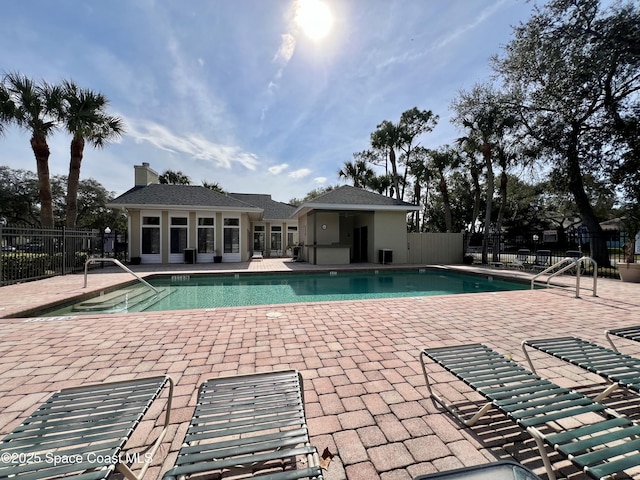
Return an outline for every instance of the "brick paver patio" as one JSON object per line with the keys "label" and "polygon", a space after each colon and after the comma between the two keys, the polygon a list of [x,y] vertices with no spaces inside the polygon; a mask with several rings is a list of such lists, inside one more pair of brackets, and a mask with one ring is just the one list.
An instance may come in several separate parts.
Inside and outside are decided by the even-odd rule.
{"label": "brick paver patio", "polygon": [[[156,479],[172,465],[195,405],[197,386],[211,376],[286,368],[300,369],[304,377],[307,414],[312,441],[321,453],[327,448],[334,456],[326,472],[327,480],[358,479],[407,480],[422,474],[485,463],[512,455],[542,476],[545,472],[531,442],[507,421],[495,413],[472,428],[465,428],[429,401],[418,357],[421,348],[480,341],[524,364],[519,342],[528,338],[575,335],[604,345],[604,329],[640,323],[640,285],[600,279],[595,299],[586,290],[578,300],[571,292],[559,289],[359,301],[315,303],[150,313],[90,315],[56,319],[12,318],[17,312],[84,293],[82,275],[73,275],[0,288],[0,340],[0,435],[7,433],[57,389],[92,382],[123,379],[167,373],[176,381],[172,427],[145,478]],[[539,365],[539,374],[561,384],[591,391],[602,383],[600,379],[542,354],[533,354]],[[164,402],[157,401],[126,447],[131,451],[139,451],[159,433]],[[435,376],[443,382],[439,391],[451,401],[468,404],[479,398],[443,373]],[[281,270],[310,268],[306,265],[267,259],[249,264],[215,266],[219,270]],[[130,279],[112,267],[90,273],[88,291],[97,291]],[[636,417],[640,403],[637,395],[618,393],[608,402]],[[586,478],[571,467],[551,456],[564,475],[574,479]],[[619,341],[624,353],[640,354],[640,344]],[[138,271],[148,274],[168,267],[140,267]]]}

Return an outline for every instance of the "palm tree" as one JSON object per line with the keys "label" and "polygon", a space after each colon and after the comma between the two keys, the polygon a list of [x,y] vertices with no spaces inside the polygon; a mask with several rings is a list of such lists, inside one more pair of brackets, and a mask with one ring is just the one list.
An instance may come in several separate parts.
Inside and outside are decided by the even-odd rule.
{"label": "palm tree", "polygon": [[209,189],[222,194],[226,194],[226,192],[223,188],[218,182],[214,182],[212,183],[206,180],[202,180],[202,186],[205,188]]}
{"label": "palm tree", "polygon": [[4,89],[2,101],[2,112],[13,122],[31,133],[30,143],[36,159],[39,189],[40,213],[40,222],[43,227],[50,228],[54,226],[51,187],[48,161],[50,153],[47,138],[56,129],[56,114],[59,110],[62,102],[62,91],[60,87],[50,85],[45,82],[38,84],[24,75],[14,72],[5,74],[3,79]]}
{"label": "palm tree", "polygon": [[0,133],[1,135],[4,131],[5,126],[13,120],[13,105],[11,99],[10,92],[4,84],[0,82]]}
{"label": "palm tree", "polygon": [[[496,154],[504,171],[507,167],[508,156],[505,149],[505,140],[516,125],[516,120],[510,113],[504,97],[495,91],[491,85],[481,84],[473,87],[470,92],[461,91],[458,99],[451,104],[456,115],[452,121],[463,127],[467,132],[467,136],[458,139],[458,144],[471,152],[477,152],[482,155],[486,178],[486,202],[482,258],[482,262],[487,263],[488,234],[490,234],[494,192],[495,188],[495,178],[493,165]],[[506,196],[506,184],[507,178],[505,174],[501,178],[501,193],[503,187]],[[493,261],[497,261],[498,243],[494,244]]]}
{"label": "palm tree", "polygon": [[[340,178],[351,179],[353,182],[353,186],[359,188],[364,188],[368,186],[369,181],[374,175],[373,170],[367,165],[365,160],[361,159],[356,159],[352,162],[345,161],[342,169],[338,170],[338,177]],[[355,157],[358,154],[354,154]]]}
{"label": "palm tree", "polygon": [[123,121],[119,117],[106,114],[108,101],[104,95],[79,87],[71,81],[64,80],[62,87],[65,103],[60,115],[66,129],[72,136],[70,154],[69,172],[67,183],[66,227],[75,227],[78,212],[77,201],[81,165],[83,158],[85,143],[89,142],[94,148],[103,148],[109,141],[120,138],[124,131]]}
{"label": "palm tree", "polygon": [[185,185],[191,185],[191,180],[189,176],[180,171],[166,170],[159,176],[159,184]]}

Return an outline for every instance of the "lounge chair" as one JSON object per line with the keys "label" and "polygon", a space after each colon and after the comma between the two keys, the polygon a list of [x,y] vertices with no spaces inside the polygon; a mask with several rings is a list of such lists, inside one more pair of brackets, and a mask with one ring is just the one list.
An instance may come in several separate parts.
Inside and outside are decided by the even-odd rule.
{"label": "lounge chair", "polygon": [[595,401],[600,401],[621,387],[640,393],[640,359],[635,358],[584,340],[574,337],[555,338],[523,341],[522,348],[526,358],[534,374],[535,368],[526,349],[527,346],[536,349],[601,376],[612,383],[602,393],[595,397]]}
{"label": "lounge chair", "polygon": [[[496,408],[532,436],[535,441],[550,480],[555,480],[556,476],[546,452],[546,444],[593,479],[600,479],[640,465],[640,427],[627,418],[571,389],[563,388],[538,376],[482,344],[470,344],[450,347],[423,349],[420,356],[427,387],[432,399],[467,426],[473,425],[492,407]],[[488,401],[475,415],[467,419],[434,392],[427,372],[426,359],[434,361],[485,397]],[[572,422],[562,422],[566,427],[563,431],[557,421],[570,418]],[[593,416],[589,413],[598,413],[608,417]]]}
{"label": "lounge chair", "polygon": [[522,270],[528,263],[528,258],[530,254],[530,249],[519,249],[514,260],[509,264],[510,267],[515,268]]}
{"label": "lounge chair", "polygon": [[[173,392],[173,381],[166,376],[148,378],[63,389],[55,393],[20,425],[4,438],[0,445],[2,460],[0,464],[0,479],[59,479],[94,480],[107,479],[114,470],[119,472],[127,479],[135,480],[143,477],[155,453],[166,433],[170,418],[170,411]],[[152,447],[139,455],[124,455],[122,449],[153,402],[168,384],[169,390],[163,429]],[[137,477],[126,463],[144,461],[144,465]]]}
{"label": "lounge chair", "polygon": [[[315,447],[311,446],[305,418],[302,379],[296,370],[232,376],[211,379],[201,384],[196,408],[174,467],[164,475],[164,480],[188,478],[206,473],[218,474],[223,478],[225,473],[253,476],[270,480],[284,480],[304,478],[322,479],[322,472]],[[304,464],[301,468],[297,468],[297,463]]]}
{"label": "lounge chair", "polygon": [[614,350],[618,350],[611,338],[612,335],[615,336],[633,341],[640,342],[640,325],[636,326],[624,327],[605,331],[605,336],[611,345]]}
{"label": "lounge chair", "polygon": [[551,250],[539,250],[536,252],[536,256],[532,265],[533,268],[539,270],[543,270],[551,266]]}

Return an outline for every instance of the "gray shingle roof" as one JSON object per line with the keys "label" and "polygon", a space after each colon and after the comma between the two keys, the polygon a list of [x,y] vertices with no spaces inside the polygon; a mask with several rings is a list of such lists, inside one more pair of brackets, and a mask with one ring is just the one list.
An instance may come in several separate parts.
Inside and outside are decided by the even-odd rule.
{"label": "gray shingle roof", "polygon": [[262,209],[264,212],[263,220],[277,220],[288,219],[297,208],[293,206],[285,203],[274,201],[269,194],[253,194],[229,193],[230,196],[249,204]]}
{"label": "gray shingle roof", "polygon": [[337,188],[315,198],[305,203],[305,205],[313,206],[315,204],[333,204],[346,206],[351,205],[391,206],[404,206],[413,208],[417,207],[413,204],[368,191],[348,185],[344,185]]}
{"label": "gray shingle roof", "polygon": [[255,210],[257,207],[246,203],[236,198],[228,196],[201,186],[183,185],[155,184],[151,184],[146,186],[138,186],[131,189],[110,202],[109,205],[118,206],[136,205],[163,206],[223,207],[240,208],[248,210]]}

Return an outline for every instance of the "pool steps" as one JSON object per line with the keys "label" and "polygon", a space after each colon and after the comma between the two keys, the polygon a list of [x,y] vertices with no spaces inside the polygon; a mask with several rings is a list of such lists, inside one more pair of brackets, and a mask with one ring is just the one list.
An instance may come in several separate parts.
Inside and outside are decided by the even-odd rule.
{"label": "pool steps", "polygon": [[142,288],[139,286],[133,286],[130,288],[104,293],[99,296],[88,299],[78,304],[74,305],[72,311],[80,313],[113,311],[118,312],[126,311],[145,302],[151,304],[165,297],[170,293],[169,289],[161,289],[158,294],[146,288]]}

